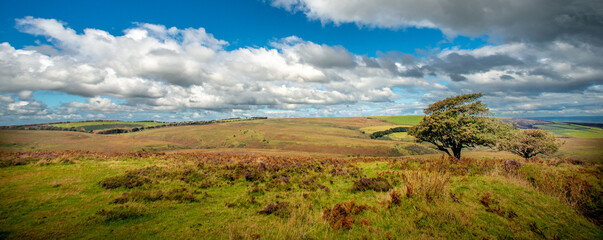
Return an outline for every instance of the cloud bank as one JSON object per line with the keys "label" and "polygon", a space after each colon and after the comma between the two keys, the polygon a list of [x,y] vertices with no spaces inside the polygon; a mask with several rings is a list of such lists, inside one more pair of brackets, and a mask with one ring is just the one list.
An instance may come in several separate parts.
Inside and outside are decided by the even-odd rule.
{"label": "cloud bank", "polygon": [[[176,120],[262,115],[273,117],[388,115],[419,113],[428,103],[456,94],[481,91],[487,95],[485,100],[498,115],[537,115],[548,114],[601,115],[603,47],[597,44],[596,37],[582,34],[564,33],[544,41],[530,37],[531,41],[518,41],[470,50],[448,49],[421,58],[401,53],[384,54],[375,58],[353,54],[343,47],[318,44],[293,36],[272,41],[267,47],[250,47],[227,50],[228,42],[215,37],[203,28],[179,28],[142,23],[123,31],[123,35],[115,36],[98,29],[87,29],[79,33],[58,20],[27,17],[17,20],[17,28],[25,33],[45,37],[49,43],[16,50],[8,41],[0,44],[0,114],[7,125],[25,119],[58,120],[113,116],[129,116],[139,114],[141,118],[166,117]],[[383,27],[417,26],[422,27],[438,27],[451,34],[484,34],[485,27],[480,25],[459,27],[454,22],[444,25],[433,19],[414,18],[395,7],[385,9],[365,6],[362,1],[350,1],[347,8],[326,10],[331,5],[312,1],[273,1],[273,5],[304,12],[310,17],[337,23],[352,22]],[[38,91],[53,91],[86,97],[87,102],[71,102],[51,109],[31,95]],[[506,32],[521,32],[516,29],[507,29],[500,34],[515,36]],[[385,20],[370,16],[380,11]],[[399,19],[390,25],[384,25],[386,19]],[[426,2],[424,7],[433,7],[434,2]]]}
{"label": "cloud bank", "polygon": [[271,5],[291,11],[300,11],[304,13],[311,19],[317,19],[325,23],[354,23],[365,26],[384,28],[397,28],[412,27],[441,29],[446,35],[453,37],[459,35],[476,37],[486,35],[494,39],[501,39],[507,41],[547,41],[578,38],[582,41],[595,42],[600,45],[603,34],[603,2],[588,0],[532,0],[518,1],[496,0],[470,0],[461,2],[444,0],[375,0],[371,1],[355,0],[272,0]]}

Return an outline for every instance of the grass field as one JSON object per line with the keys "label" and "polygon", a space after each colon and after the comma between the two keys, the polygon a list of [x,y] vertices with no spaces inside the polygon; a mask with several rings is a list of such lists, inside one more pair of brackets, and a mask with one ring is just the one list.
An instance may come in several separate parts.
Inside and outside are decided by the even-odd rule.
{"label": "grass field", "polygon": [[[487,160],[469,159],[455,165],[442,158],[429,161],[412,158],[378,159],[345,159],[265,156],[260,155],[200,154],[141,155],[137,154],[101,154],[70,152],[47,152],[2,156],[0,173],[0,220],[1,237],[9,239],[52,239],[109,238],[113,239],[156,238],[185,239],[195,238],[266,239],[347,239],[352,238],[387,239],[461,238],[465,239],[502,238],[546,238],[599,239],[603,236],[600,228],[585,216],[592,207],[573,204],[577,198],[591,196],[565,192],[564,188],[553,188],[546,179],[554,174],[561,185],[588,182],[590,191],[601,192],[600,176],[591,171],[596,166],[584,166],[561,162],[552,166],[544,163],[525,163],[518,169],[505,169],[503,160]],[[540,169],[549,175],[537,175],[533,169]],[[24,165],[11,166],[14,161]],[[583,172],[576,177],[571,172]]]}
{"label": "grass field", "polygon": [[538,125],[534,125],[535,127],[549,131],[550,131],[554,134],[559,137],[574,138],[603,138],[603,129],[595,127],[585,126],[573,124],[565,123],[552,123],[554,124]]}
{"label": "grass field", "polygon": [[405,132],[398,132],[396,133],[392,133],[385,136],[388,137],[390,139],[398,141],[406,141],[408,142],[415,141],[415,139],[414,137],[409,135]]}
{"label": "grass field", "polygon": [[603,138],[575,138],[585,134],[586,129],[572,128],[574,138],[564,138],[565,143],[555,156],[526,161],[515,155],[486,148],[466,149],[461,162],[452,162],[426,144],[417,144],[405,133],[392,133],[381,139],[370,139],[369,133],[409,124],[418,117],[384,117],[276,119],[225,122],[207,125],[170,127],[116,135],[100,135],[79,132],[0,130],[0,239],[145,239],[152,238],[189,239],[422,239],[602,239],[603,183]]}
{"label": "grass field", "polygon": [[422,120],[424,116],[416,115],[408,115],[404,116],[387,116],[373,117],[384,121],[385,121],[401,125],[416,125]]}

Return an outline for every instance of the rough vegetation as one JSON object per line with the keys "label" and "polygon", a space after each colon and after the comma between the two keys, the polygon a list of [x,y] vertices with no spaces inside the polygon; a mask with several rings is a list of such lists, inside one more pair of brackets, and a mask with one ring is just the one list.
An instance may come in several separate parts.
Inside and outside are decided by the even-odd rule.
{"label": "rough vegetation", "polygon": [[3,163],[23,159],[20,164],[8,164],[0,170],[0,189],[6,197],[0,200],[0,226],[7,238],[90,238],[109,235],[113,238],[154,237],[187,238],[195,237],[242,238],[387,238],[395,239],[418,238],[562,238],[596,239],[601,237],[602,185],[602,168],[600,164],[568,159],[538,159],[522,160],[461,158],[458,162],[443,156],[438,158],[411,157],[391,158],[328,158],[234,154],[186,153],[168,154],[73,152],[31,152],[0,154]]}
{"label": "rough vegetation", "polygon": [[361,178],[353,183],[352,191],[363,191],[372,190],[380,192],[386,192],[392,189],[392,185],[388,182],[388,180],[382,177],[378,177],[374,178]]}

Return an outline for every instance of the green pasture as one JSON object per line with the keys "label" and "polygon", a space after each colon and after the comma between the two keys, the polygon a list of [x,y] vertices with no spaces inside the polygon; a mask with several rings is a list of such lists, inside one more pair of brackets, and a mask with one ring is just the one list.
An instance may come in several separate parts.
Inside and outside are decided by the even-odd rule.
{"label": "green pasture", "polygon": [[595,127],[579,125],[567,123],[551,123],[553,124],[538,125],[534,125],[534,127],[552,132],[554,134],[559,137],[574,138],[603,138],[603,129]]}
{"label": "green pasture", "polygon": [[401,125],[417,125],[422,120],[424,116],[418,115],[404,115],[402,116],[387,116],[373,117],[375,118],[383,120],[389,122]]}

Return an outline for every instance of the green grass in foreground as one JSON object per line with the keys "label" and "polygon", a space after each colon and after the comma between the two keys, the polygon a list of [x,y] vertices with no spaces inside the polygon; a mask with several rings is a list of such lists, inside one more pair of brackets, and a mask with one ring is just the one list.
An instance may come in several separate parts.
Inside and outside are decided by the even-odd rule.
{"label": "green grass in foreground", "polygon": [[435,238],[458,239],[546,238],[577,239],[602,239],[602,229],[591,222],[601,217],[591,214],[601,208],[601,179],[598,165],[577,165],[562,161],[528,162],[512,167],[500,160],[484,159],[466,159],[456,164],[444,159],[429,161],[418,159],[325,159],[252,155],[196,154],[155,155],[149,154],[95,154],[72,152],[43,152],[36,154],[1,154],[0,183],[0,237],[10,239],[79,239],[83,238],[108,239],[156,238],[183,239],[201,238],[208,239],[354,239],[358,238],[381,239],[416,239]]}
{"label": "green grass in foreground", "polygon": [[552,124],[538,125],[534,125],[535,127],[549,131],[550,131],[554,134],[559,137],[576,138],[603,138],[603,129],[595,127],[585,126],[573,124],[565,123],[554,123]]}

